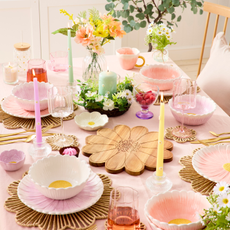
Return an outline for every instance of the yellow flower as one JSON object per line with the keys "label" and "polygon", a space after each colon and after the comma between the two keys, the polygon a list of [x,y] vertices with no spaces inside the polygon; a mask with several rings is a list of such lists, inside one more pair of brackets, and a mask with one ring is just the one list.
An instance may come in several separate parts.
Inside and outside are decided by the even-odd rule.
{"label": "yellow flower", "polygon": [[103,25],[99,25],[101,26],[97,26],[96,31],[93,32],[93,35],[99,37],[103,37],[103,38],[108,36],[109,35],[107,30],[104,30],[104,29]]}

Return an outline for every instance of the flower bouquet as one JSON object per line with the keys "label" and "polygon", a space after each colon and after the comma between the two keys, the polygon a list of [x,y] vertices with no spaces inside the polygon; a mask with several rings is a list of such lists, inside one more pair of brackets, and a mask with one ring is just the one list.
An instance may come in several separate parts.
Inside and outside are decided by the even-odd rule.
{"label": "flower bouquet", "polygon": [[206,230],[225,230],[230,229],[230,191],[229,186],[226,182],[221,182],[216,184],[216,185],[213,189],[213,193],[208,197],[207,198],[210,203],[213,206],[207,210],[203,210],[205,211],[205,215],[200,217],[204,225],[206,225]]}
{"label": "flower bouquet", "polygon": [[147,31],[147,35],[145,39],[146,44],[147,46],[150,42],[152,44],[155,50],[154,54],[155,56],[155,58],[154,58],[156,61],[163,62],[167,61],[168,57],[168,53],[167,49],[166,49],[168,45],[176,44],[175,42],[171,42],[172,36],[172,34],[174,31],[172,27],[168,27],[164,24],[162,23],[154,26],[154,24],[153,22],[149,24]]}
{"label": "flower bouquet", "polygon": [[98,86],[96,82],[90,79],[85,82],[78,81],[80,87],[80,91],[76,97],[78,99],[73,102],[83,107],[90,112],[95,111],[97,111],[101,113],[101,114],[105,114],[111,117],[119,116],[125,113],[130,107],[132,103],[133,99],[132,94],[133,88],[132,81],[129,77],[125,77],[125,80],[117,84],[117,93],[113,94],[111,99],[107,94],[105,96],[101,95],[98,94]]}
{"label": "flower bouquet", "polygon": [[[107,69],[106,61],[103,55],[104,49],[102,46],[118,37],[122,38],[126,33],[121,28],[121,23],[110,15],[100,15],[99,11],[95,9],[89,9],[89,16],[88,20],[86,11],[80,13],[74,21],[73,14],[71,15],[61,8],[60,13],[69,16],[69,21],[70,19],[73,23],[71,30],[71,36],[76,38],[73,40],[78,44],[80,44],[87,48],[89,55],[84,59],[83,70],[83,80],[94,79],[98,80],[99,73]],[[61,33],[66,35],[68,28],[62,28],[55,31],[52,34]]]}

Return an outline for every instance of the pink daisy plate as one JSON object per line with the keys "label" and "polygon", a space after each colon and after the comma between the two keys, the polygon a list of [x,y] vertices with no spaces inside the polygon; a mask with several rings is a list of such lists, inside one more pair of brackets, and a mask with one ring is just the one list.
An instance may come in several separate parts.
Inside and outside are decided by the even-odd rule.
{"label": "pink daisy plate", "polygon": [[75,196],[71,198],[63,200],[54,200],[46,197],[39,192],[35,187],[33,183],[30,179],[28,175],[23,178],[20,182],[18,188],[18,196],[21,201],[27,206],[36,211],[41,213],[58,215],[61,214],[68,214],[78,212],[84,210],[93,205],[100,199],[102,194],[103,194],[104,188],[103,182],[97,174],[91,171],[90,177],[82,191]]}
{"label": "pink daisy plate", "polygon": [[[35,111],[28,111],[20,107],[16,101],[16,100],[13,95],[9,95],[11,96],[6,97],[2,103],[1,106],[3,111],[8,114],[16,117],[25,118],[29,118],[34,119],[35,117]],[[41,117],[45,117],[49,115],[50,115],[48,109],[46,109],[41,111],[40,110]]]}
{"label": "pink daisy plate", "polygon": [[197,151],[192,160],[192,164],[195,170],[202,176],[210,180],[215,182],[219,182],[223,181],[229,184],[230,184],[230,145],[218,145],[205,147]]}

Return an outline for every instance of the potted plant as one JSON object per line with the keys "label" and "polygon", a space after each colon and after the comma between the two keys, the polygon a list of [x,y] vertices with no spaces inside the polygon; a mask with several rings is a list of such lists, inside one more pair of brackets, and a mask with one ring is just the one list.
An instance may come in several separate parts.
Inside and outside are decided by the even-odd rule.
{"label": "potted plant", "polygon": [[[113,16],[119,18],[121,17],[125,32],[128,33],[133,30],[137,30],[141,28],[145,28],[149,24],[152,22],[155,24],[159,24],[165,21],[168,27],[175,25],[177,26],[177,22],[181,21],[182,17],[181,15],[175,12],[175,9],[180,7],[183,11],[189,5],[191,6],[191,10],[195,15],[198,11],[201,15],[203,12],[202,8],[203,4],[203,0],[157,0],[159,1],[153,0],[107,0],[108,4],[105,5],[105,9]],[[170,20],[166,20],[166,15],[171,15]],[[149,42],[149,53],[152,49],[152,46]]]}

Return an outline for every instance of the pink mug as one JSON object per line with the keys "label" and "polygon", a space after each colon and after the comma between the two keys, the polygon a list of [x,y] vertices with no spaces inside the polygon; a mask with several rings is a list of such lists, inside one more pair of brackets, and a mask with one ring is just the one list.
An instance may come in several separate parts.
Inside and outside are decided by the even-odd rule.
{"label": "pink mug", "polygon": [[[142,67],[145,63],[145,61],[144,57],[140,56],[140,51],[136,48],[123,47],[121,48],[116,50],[116,54],[118,57],[121,67],[126,70],[129,70],[134,68],[134,66],[138,67]],[[140,58],[144,61],[143,62],[141,65],[137,65],[136,63],[139,57]]]}

